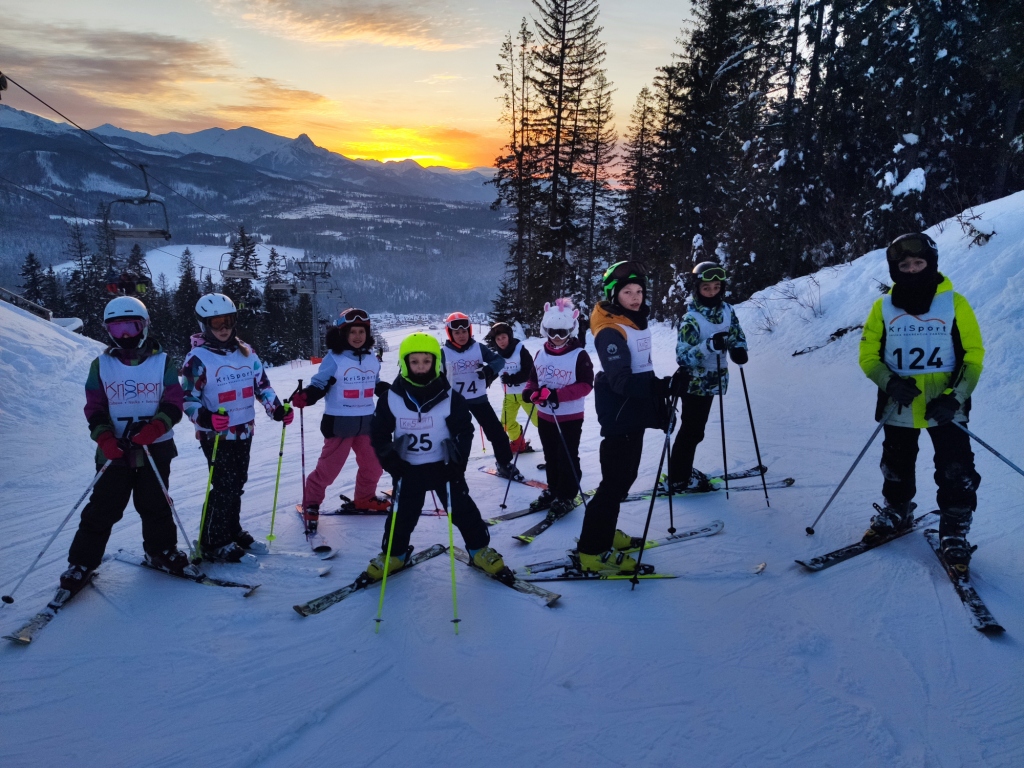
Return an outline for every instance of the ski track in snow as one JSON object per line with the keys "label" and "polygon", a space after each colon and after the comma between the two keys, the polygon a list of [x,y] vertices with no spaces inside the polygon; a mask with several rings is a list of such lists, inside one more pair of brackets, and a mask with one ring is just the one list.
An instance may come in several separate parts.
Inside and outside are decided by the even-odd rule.
{"label": "ski track in snow", "polygon": [[[722,534],[644,553],[644,560],[680,578],[630,584],[549,584],[563,599],[551,610],[457,564],[460,636],[453,635],[449,560],[439,556],[389,583],[380,634],[373,633],[378,590],[364,591],[318,615],[301,619],[290,607],[348,583],[378,550],[384,518],[324,518],[321,529],[340,554],[325,564],[309,554],[292,507],[301,494],[298,420],[287,431],[273,551],[256,569],[210,565],[209,575],[263,584],[255,594],[191,584],[120,562],[105,563],[94,580],[28,648],[0,645],[0,765],[25,766],[267,766],[489,763],[499,765],[791,766],[1006,767],[1024,764],[1024,692],[1022,687],[1024,479],[975,445],[982,481],[974,527],[974,583],[1007,634],[993,639],[976,632],[924,538],[915,534],[815,575],[792,562],[851,542],[861,534],[879,496],[879,437],[811,537],[803,534],[873,430],[874,390],[857,367],[855,332],[803,357],[791,352],[824,341],[834,329],[862,322],[887,270],[879,250],[849,265],[791,282],[789,295],[820,295],[820,316],[771,288],[758,296],[777,318],[771,333],[757,333],[763,317],[753,301],[738,309],[753,350],[746,371],[762,455],[772,478],[797,477],[794,488],[771,491],[770,509],[759,491],[688,498],[673,503],[677,529],[721,518]],[[95,472],[82,409],[84,375],[101,346],[0,303],[0,588],[11,590]],[[997,233],[986,246],[972,248],[954,220],[932,230],[940,245],[940,267],[977,310],[988,352],[970,428],[1020,465],[1024,267],[1024,193],[974,209]],[[280,427],[259,414],[242,518],[258,538],[269,532]],[[492,542],[513,567],[560,556],[578,534],[583,512],[579,508],[527,547],[511,539],[539,518],[533,515],[492,527]],[[79,517],[75,515],[0,618],[0,631],[17,628],[51,598]],[[188,530],[195,533],[205,489],[206,465],[188,426],[178,426],[170,490]],[[755,457],[737,370],[725,406],[730,469],[753,466]],[[598,430],[590,397],[581,456],[587,490],[599,483]],[[467,480],[484,515],[498,513],[504,482],[471,470]],[[722,467],[717,403],[696,462],[707,471]],[[920,512],[935,508],[930,444],[923,436],[918,475]],[[130,505],[107,547],[141,551],[139,520]],[[319,403],[305,413],[306,469],[312,471],[321,447]],[[419,549],[448,540],[445,518],[422,517],[412,540]],[[649,490],[664,438],[649,431],[637,490]],[[674,369],[674,332],[655,328],[656,369],[664,376]],[[282,366],[268,373],[284,396],[315,368]],[[640,533],[649,503],[624,504],[619,527]],[[329,491],[328,505],[354,489],[354,459]],[[508,508],[527,505],[535,490],[513,483]],[[656,502],[651,536],[665,535],[667,502]],[[526,476],[543,479],[536,452],[519,459]],[[393,351],[409,328],[384,332]],[[386,355],[384,377],[396,375],[395,351]],[[477,438],[472,467],[486,461]],[[500,409],[501,387],[491,387],[491,402]]]}

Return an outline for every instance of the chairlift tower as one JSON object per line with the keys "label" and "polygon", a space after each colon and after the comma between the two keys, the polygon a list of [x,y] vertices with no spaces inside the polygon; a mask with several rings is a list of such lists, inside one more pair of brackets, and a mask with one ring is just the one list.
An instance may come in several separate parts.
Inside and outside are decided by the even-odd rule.
{"label": "chairlift tower", "polygon": [[311,288],[299,287],[298,293],[308,293],[312,295],[312,357],[320,357],[320,336],[318,302],[318,279],[325,280],[331,276],[328,270],[330,262],[322,261],[300,261],[296,263],[297,270],[293,273],[301,280],[311,282]]}

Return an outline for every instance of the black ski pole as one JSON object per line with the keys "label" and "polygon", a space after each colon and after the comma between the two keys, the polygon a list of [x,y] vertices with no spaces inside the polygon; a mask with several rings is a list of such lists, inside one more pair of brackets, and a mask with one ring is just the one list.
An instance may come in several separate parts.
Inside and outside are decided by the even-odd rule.
{"label": "black ski pole", "polygon": [[[669,447],[666,440],[661,456],[655,478],[655,483],[653,488],[647,517],[637,558],[637,566],[632,579],[630,580],[632,584],[631,592],[639,582],[638,576],[641,570],[641,563],[646,544],[655,501],[660,480],[661,473]],[[673,429],[675,424],[675,410],[670,415],[668,431],[670,434]]]}
{"label": "black ski pole", "polygon": [[669,403],[671,413],[669,422],[670,426],[666,431],[665,448],[667,459],[666,484],[667,484],[670,521],[670,525],[667,532],[671,535],[675,533],[674,519],[673,500],[674,492],[672,486],[672,466],[671,435],[672,431],[671,426],[675,419],[675,414],[678,401],[678,396],[673,396]]}
{"label": "black ski pole", "polygon": [[559,435],[568,462],[571,469],[585,510],[587,509],[586,497],[581,484],[581,478],[577,473],[570,454],[567,443],[556,415],[554,412],[558,408],[557,404],[552,404],[552,417]]}
{"label": "black ski pole", "polygon": [[720,351],[716,356],[716,366],[718,374],[719,399],[720,407],[720,421],[722,441],[723,461],[723,477],[725,486],[726,498],[729,499],[728,464],[727,460],[725,430],[724,417],[724,388],[722,384],[721,359]]}
{"label": "black ski pole", "polygon": [[808,535],[814,535],[815,531],[815,527],[838,494],[878,434],[897,405],[894,401],[886,408],[878,425],[865,445],[840,483],[831,496],[828,501],[811,526],[808,526],[805,530]]}
{"label": "black ski pole", "polygon": [[[499,505],[501,509],[507,509],[507,499],[513,477],[510,473],[502,503]],[[525,437],[532,419],[533,413],[537,407],[533,403],[531,409],[526,426],[523,429],[521,436],[525,442]],[[513,459],[512,465],[515,469],[520,454],[516,453]]]}
{"label": "black ski pole", "polygon": [[986,443],[979,437],[968,429],[963,424],[956,422],[951,422],[956,426],[988,450],[995,456],[1005,463],[1021,475],[1024,475],[1024,470],[1018,467],[1007,459],[997,451]]}
{"label": "black ski pole", "polygon": [[762,483],[767,506],[770,507],[770,502],[765,479],[766,467],[763,465],[759,448],[748,392],[747,385],[745,379],[744,368],[740,365],[740,371],[745,400],[751,427],[753,439],[758,466],[761,476]]}

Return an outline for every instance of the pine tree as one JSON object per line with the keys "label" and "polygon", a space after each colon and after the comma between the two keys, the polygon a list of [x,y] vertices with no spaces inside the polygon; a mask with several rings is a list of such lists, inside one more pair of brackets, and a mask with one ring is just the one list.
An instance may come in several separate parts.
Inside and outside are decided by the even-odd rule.
{"label": "pine tree", "polygon": [[102,320],[103,309],[110,296],[104,296],[103,289],[105,278],[104,256],[98,253],[90,253],[85,238],[85,234],[80,224],[76,222],[69,226],[69,236],[66,245],[66,255],[73,265],[68,282],[67,299],[69,313],[83,321],[82,335],[103,341],[108,339]]}
{"label": "pine tree", "polygon": [[31,251],[27,256],[19,274],[23,281],[21,285],[23,298],[38,304],[43,304],[44,300],[42,265]]}
{"label": "pine tree", "polygon": [[276,289],[271,286],[288,282],[284,270],[283,261],[275,249],[271,246],[264,274],[263,334],[260,340],[260,352],[262,359],[274,365],[279,365],[290,359],[289,328],[289,317],[291,308],[290,293]]}
{"label": "pine tree", "polygon": [[263,300],[253,283],[260,266],[260,261],[256,254],[256,244],[246,231],[244,225],[240,225],[237,236],[232,243],[228,266],[230,270],[237,270],[254,277],[229,277],[224,279],[222,290],[235,304],[237,309],[237,334],[250,342],[261,337],[260,320],[260,310]]}
{"label": "pine tree", "polygon": [[173,327],[169,329],[163,340],[167,349],[177,355],[185,356],[189,348],[191,333],[196,329],[195,308],[202,294],[195,275],[195,266],[191,251],[186,247],[183,251],[179,261],[178,282],[177,288],[174,292],[170,308],[174,319]]}
{"label": "pine tree", "polygon": [[68,309],[63,284],[51,265],[47,269],[42,278],[42,304],[53,312],[55,317],[63,317],[68,313]]}

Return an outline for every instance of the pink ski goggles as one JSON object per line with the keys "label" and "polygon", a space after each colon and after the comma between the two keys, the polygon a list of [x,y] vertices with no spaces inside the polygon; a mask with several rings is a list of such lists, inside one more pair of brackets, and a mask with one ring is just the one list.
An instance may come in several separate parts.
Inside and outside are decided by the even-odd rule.
{"label": "pink ski goggles", "polygon": [[129,338],[141,334],[145,326],[143,319],[118,319],[107,322],[107,329],[110,335],[114,338]]}

